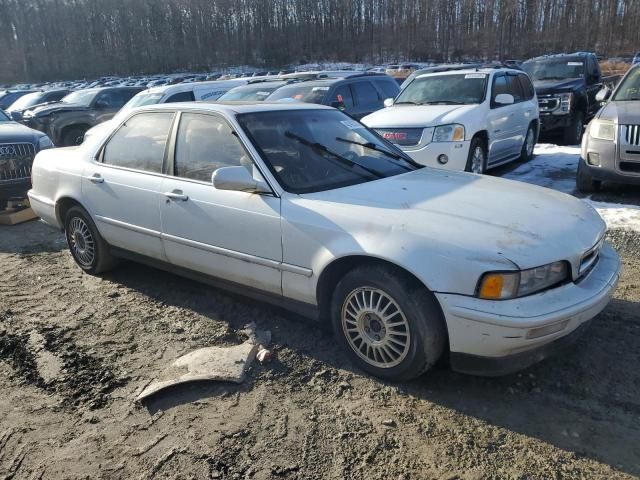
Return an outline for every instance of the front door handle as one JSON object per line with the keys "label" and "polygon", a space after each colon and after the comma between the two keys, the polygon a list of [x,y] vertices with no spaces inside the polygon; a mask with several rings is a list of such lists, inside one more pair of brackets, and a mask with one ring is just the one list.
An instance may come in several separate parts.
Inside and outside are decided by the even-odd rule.
{"label": "front door handle", "polygon": [[190,198],[181,191],[183,190],[172,190],[174,191],[164,193],[164,194],[168,199],[173,200],[177,200],[186,201]]}
{"label": "front door handle", "polygon": [[95,184],[104,183],[104,179],[100,174],[96,173],[93,174],[93,175],[85,177],[88,180]]}

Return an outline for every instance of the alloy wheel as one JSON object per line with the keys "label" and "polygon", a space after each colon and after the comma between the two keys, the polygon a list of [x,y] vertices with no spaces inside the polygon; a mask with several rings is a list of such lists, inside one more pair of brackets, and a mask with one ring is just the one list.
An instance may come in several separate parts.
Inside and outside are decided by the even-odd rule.
{"label": "alloy wheel", "polygon": [[69,224],[69,230],[68,234],[71,248],[77,261],[84,266],[89,267],[92,265],[95,259],[95,243],[91,232],[88,226],[82,218],[74,217]]}
{"label": "alloy wheel", "polygon": [[373,287],[362,287],[351,292],[344,301],[341,316],[342,329],[349,345],[358,356],[370,365],[380,368],[391,368],[400,364],[408,354],[411,341],[411,334],[408,321],[404,313],[396,301],[384,291]]}

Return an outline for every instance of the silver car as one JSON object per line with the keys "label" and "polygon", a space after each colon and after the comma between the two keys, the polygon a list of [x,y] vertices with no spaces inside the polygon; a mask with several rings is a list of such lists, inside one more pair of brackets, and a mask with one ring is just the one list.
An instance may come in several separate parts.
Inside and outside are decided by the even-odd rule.
{"label": "silver car", "polygon": [[600,189],[603,181],[640,185],[640,65],[635,65],[627,73],[613,92],[605,88],[598,93],[596,100],[606,103],[589,125],[582,141],[581,159],[578,166],[576,184],[579,192],[590,193]]}

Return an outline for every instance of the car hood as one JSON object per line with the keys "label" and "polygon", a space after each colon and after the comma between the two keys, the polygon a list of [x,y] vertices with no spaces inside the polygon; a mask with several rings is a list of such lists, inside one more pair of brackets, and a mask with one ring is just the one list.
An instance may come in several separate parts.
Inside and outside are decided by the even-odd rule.
{"label": "car hood", "polygon": [[458,121],[472,110],[477,108],[477,105],[421,105],[417,106],[407,105],[400,105],[379,110],[363,118],[362,122],[370,128],[419,127],[425,127],[441,125]]}
{"label": "car hood", "polygon": [[615,121],[619,124],[640,124],[640,101],[611,101],[603,108],[599,115],[599,118]]}
{"label": "car hood", "polygon": [[414,172],[364,184],[301,196],[307,201],[305,206],[340,228],[349,232],[356,240],[363,235],[380,234],[376,242],[408,242],[417,239],[430,246],[440,245],[438,252],[449,252],[453,258],[480,259],[504,264],[505,260],[523,269],[530,268],[561,260],[568,260],[573,264],[604,235],[606,225],[597,212],[586,203],[569,195],[552,190],[515,181],[458,172],[445,171],[427,167]]}
{"label": "car hood", "polygon": [[30,110],[36,116],[45,116],[54,113],[70,111],[83,111],[88,109],[88,107],[79,104],[75,104],[63,102],[56,102],[37,107]]}
{"label": "car hood", "polygon": [[5,143],[36,143],[37,138],[44,135],[42,133],[15,122],[0,122],[0,144]]}
{"label": "car hood", "polygon": [[534,81],[533,84],[538,96],[542,95],[575,91],[585,87],[585,83],[584,79],[577,78],[579,79],[552,80]]}

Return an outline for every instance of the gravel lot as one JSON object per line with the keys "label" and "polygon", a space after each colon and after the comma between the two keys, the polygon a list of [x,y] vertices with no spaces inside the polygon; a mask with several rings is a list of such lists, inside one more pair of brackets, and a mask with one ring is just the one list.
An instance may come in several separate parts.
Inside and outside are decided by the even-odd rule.
{"label": "gravel lot", "polygon": [[[389,384],[356,371],[326,331],[283,312],[156,270],[128,262],[104,278],[87,277],[74,265],[61,234],[35,221],[15,227],[0,227],[0,473],[0,478],[273,478],[462,479],[639,478],[640,467],[640,234],[629,230],[612,230],[609,237],[621,254],[625,268],[615,298],[573,349],[518,374],[500,378],[478,378],[451,373],[444,364],[413,383]],[[254,365],[243,385],[200,383],[174,388],[139,406],[132,399],[158,372],[180,355],[202,346],[239,344],[245,339],[237,332],[250,321],[272,332],[276,358],[270,365]]]}

